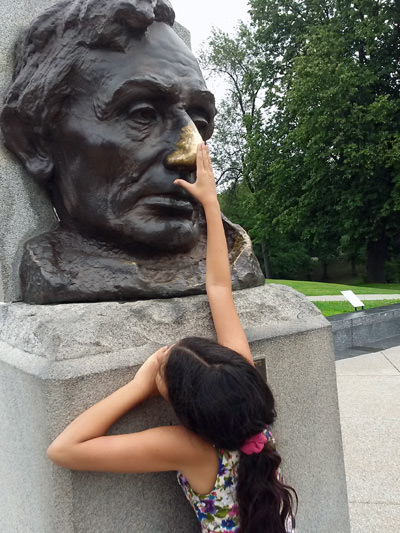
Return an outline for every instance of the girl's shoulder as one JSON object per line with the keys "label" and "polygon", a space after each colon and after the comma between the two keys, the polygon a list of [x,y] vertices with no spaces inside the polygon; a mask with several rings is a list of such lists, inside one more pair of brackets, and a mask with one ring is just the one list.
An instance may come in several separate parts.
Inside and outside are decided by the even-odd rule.
{"label": "girl's shoulder", "polygon": [[175,453],[181,458],[181,467],[178,469],[185,471],[199,468],[198,465],[203,465],[211,462],[215,462],[216,452],[214,446],[192,431],[182,425],[168,426],[155,428],[159,434],[158,436],[160,445],[167,442],[169,447],[174,449]]}
{"label": "girl's shoulder", "polygon": [[182,426],[182,435],[183,439],[179,446],[188,447],[185,449],[186,463],[179,469],[179,473],[189,484],[195,492],[202,494],[206,494],[214,487],[219,469],[219,456],[214,446],[199,436]]}
{"label": "girl's shoulder", "polygon": [[218,459],[218,469],[213,487],[205,492],[201,491],[196,491],[183,474],[178,471],[178,481],[195,512],[204,529],[208,531],[223,532],[227,531],[234,532],[239,531],[239,509],[236,492],[237,482],[237,468],[239,461],[239,451],[215,450],[216,456]]}

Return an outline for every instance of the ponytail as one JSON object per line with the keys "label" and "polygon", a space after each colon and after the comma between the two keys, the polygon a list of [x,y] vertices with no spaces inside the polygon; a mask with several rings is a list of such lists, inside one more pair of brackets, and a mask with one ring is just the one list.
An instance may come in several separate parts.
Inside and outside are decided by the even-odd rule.
{"label": "ponytail", "polygon": [[[294,517],[293,504],[298,502],[296,492],[276,477],[282,459],[275,449],[273,438],[269,431],[269,427],[275,419],[274,399],[271,391],[257,370],[239,354],[208,339],[192,337],[181,340],[171,348],[165,367],[164,374],[167,384],[169,400],[182,424],[214,445],[217,449],[230,450],[241,450],[238,471],[237,495],[239,507],[241,533],[285,533],[292,530],[285,527]],[[258,438],[262,432],[267,440]]]}
{"label": "ponytail", "polygon": [[282,482],[277,475],[281,459],[272,440],[268,440],[260,453],[254,453],[250,455],[240,452],[240,458],[238,470],[238,480],[237,493],[240,512],[240,519],[241,533],[287,533],[287,524],[294,523],[294,501],[297,506],[297,496],[295,490]]}

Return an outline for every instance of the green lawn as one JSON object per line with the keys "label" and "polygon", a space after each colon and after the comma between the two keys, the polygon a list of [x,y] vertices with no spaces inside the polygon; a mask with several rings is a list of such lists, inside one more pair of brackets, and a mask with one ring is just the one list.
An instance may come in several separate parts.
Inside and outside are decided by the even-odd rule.
{"label": "green lawn", "polygon": [[366,284],[348,285],[331,283],[315,282],[292,280],[282,280],[270,279],[265,282],[287,285],[302,293],[307,296],[332,295],[340,295],[342,290],[351,290],[356,294],[399,294],[400,298],[400,283],[394,284]]}
{"label": "green lawn", "polygon": [[[324,316],[330,316],[354,311],[353,306],[349,302],[343,301],[345,302],[313,302],[316,307],[318,307]],[[363,302],[365,305],[364,309],[366,309],[399,303],[400,303],[400,299],[395,300],[368,300]]]}
{"label": "green lawn", "polygon": [[370,288],[372,287],[378,289],[384,289],[394,292],[392,293],[396,293],[400,292],[400,283],[357,283],[356,286],[362,288]]}

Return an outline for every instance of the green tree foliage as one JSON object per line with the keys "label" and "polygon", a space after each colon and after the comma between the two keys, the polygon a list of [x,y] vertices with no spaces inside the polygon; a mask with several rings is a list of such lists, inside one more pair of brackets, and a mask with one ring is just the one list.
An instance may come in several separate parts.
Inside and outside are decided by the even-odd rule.
{"label": "green tree foliage", "polygon": [[[240,110],[235,120],[241,129],[240,161],[242,174],[234,179],[246,181],[249,193],[244,199],[243,191],[227,182],[231,194],[239,192],[237,203],[244,208],[239,215],[256,243],[266,245],[271,252],[278,243],[299,241],[306,243],[308,252],[327,263],[340,252],[355,262],[366,249],[369,277],[376,282],[384,280],[384,262],[399,255],[400,195],[400,0],[250,0],[253,29],[242,28],[242,37],[219,39],[218,56],[208,56],[208,61],[221,71],[239,71],[231,59],[240,51],[241,61],[246,63],[248,71],[231,85],[230,112],[232,117]],[[256,93],[254,111],[249,113],[249,104]],[[256,80],[256,85],[246,84],[248,79]],[[217,44],[211,40],[211,49]],[[221,169],[227,165],[221,160]]]}
{"label": "green tree foliage", "polygon": [[[272,169],[276,204],[280,206],[282,223],[291,229],[301,224],[303,238],[314,244],[319,256],[329,259],[340,237],[342,249],[354,260],[357,250],[367,247],[369,278],[383,282],[385,260],[394,248],[400,220],[398,197],[399,183],[399,128],[400,124],[399,71],[400,2],[375,0],[322,2],[314,1],[273,2],[268,0],[252,0],[253,16],[258,28],[258,38],[270,43],[272,51],[280,58],[278,68],[282,92],[281,152]],[[286,193],[288,179],[296,198],[288,198]]]}
{"label": "green tree foliage", "polygon": [[200,62],[209,75],[222,77],[226,83],[227,93],[218,110],[213,141],[213,155],[219,182],[229,184],[244,180],[251,191],[255,188],[252,179],[247,167],[247,156],[251,149],[248,140],[260,123],[260,108],[264,100],[263,77],[260,67],[264,68],[264,53],[254,38],[252,30],[242,23],[237,30],[234,38],[219,30],[213,30],[208,45],[201,53]]}
{"label": "green tree foliage", "polygon": [[264,147],[265,141],[265,102],[270,93],[265,88],[266,70],[274,64],[267,65],[265,60],[266,54],[263,46],[254,39],[254,31],[241,23],[235,36],[231,37],[220,31],[213,31],[207,46],[199,57],[202,67],[211,75],[223,77],[227,87],[227,94],[219,106],[212,143],[213,162],[218,183],[224,191],[220,197],[223,212],[233,221],[240,224],[249,232],[264,268],[266,276],[271,276],[268,242],[271,238],[271,232],[266,219],[264,205],[260,210],[260,191],[265,183]]}
{"label": "green tree foliage", "polygon": [[[319,207],[324,209],[332,224],[336,219],[343,243],[351,253],[365,245],[367,249],[369,276],[376,281],[384,281],[383,268],[389,245],[398,230],[400,212],[395,200],[399,177],[398,162],[392,148],[398,141],[400,111],[398,89],[399,80],[393,63],[393,46],[382,47],[392,42],[391,36],[398,27],[397,21],[388,22],[388,17],[393,14],[383,2],[366,1],[357,3],[338,3],[342,9],[336,11],[329,21],[313,29],[313,33],[309,33],[304,52],[294,60],[284,101],[287,112],[296,119],[294,128],[288,135],[288,141],[295,144],[302,154],[302,169],[308,174],[302,182],[303,192],[298,201],[306,208],[306,214],[315,214]],[[397,75],[397,81],[393,83],[392,73]]]}

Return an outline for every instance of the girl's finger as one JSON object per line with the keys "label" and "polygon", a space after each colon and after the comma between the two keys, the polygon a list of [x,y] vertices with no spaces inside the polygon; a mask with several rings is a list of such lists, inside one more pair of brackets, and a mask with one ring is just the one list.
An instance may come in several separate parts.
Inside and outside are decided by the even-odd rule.
{"label": "girl's finger", "polygon": [[202,143],[198,145],[197,150],[197,156],[196,161],[197,171],[203,170],[204,166],[203,148],[204,144]]}
{"label": "girl's finger", "polygon": [[212,171],[212,165],[210,157],[209,149],[208,146],[205,146],[205,166],[208,171]]}
{"label": "girl's finger", "polygon": [[208,176],[212,177],[214,176],[208,146],[207,146],[203,144],[201,147],[202,165],[201,170],[204,176]]}
{"label": "girl's finger", "polygon": [[182,179],[175,179],[174,182],[174,184],[179,186],[183,188],[189,192],[190,192],[190,188],[192,187],[192,184],[191,184],[186,181]]}

